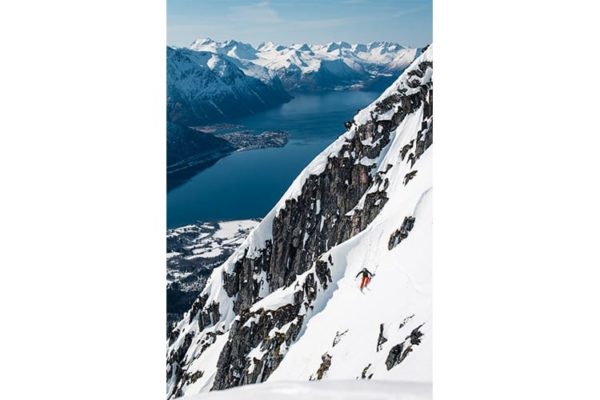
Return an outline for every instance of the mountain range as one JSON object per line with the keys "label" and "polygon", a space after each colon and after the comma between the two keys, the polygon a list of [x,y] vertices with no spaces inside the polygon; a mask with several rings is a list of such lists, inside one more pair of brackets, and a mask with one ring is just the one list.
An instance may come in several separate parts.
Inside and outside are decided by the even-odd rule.
{"label": "mountain range", "polygon": [[211,39],[197,39],[187,48],[167,47],[167,121],[190,126],[228,119],[257,112],[289,100],[293,92],[317,92],[353,88],[370,88],[383,82],[389,84],[420,54],[421,50],[405,48],[396,43],[386,42],[374,42],[367,44],[351,44],[344,42],[334,42],[322,45],[310,45],[306,44],[285,46],[270,42],[261,44],[255,48],[251,45],[233,40],[218,42]]}
{"label": "mountain range", "polygon": [[[262,382],[365,380],[419,382],[428,386],[431,381],[431,231],[432,227],[433,51],[429,45],[376,101],[358,112],[348,124],[348,130],[316,157],[298,176],[282,197],[227,260],[212,271],[202,291],[171,332],[167,345],[167,395],[169,399]],[[372,281],[364,291],[358,288],[357,276],[364,267],[373,273]]]}
{"label": "mountain range", "polygon": [[371,84],[374,79],[396,77],[420,54],[420,49],[411,49],[392,42],[373,42],[366,44],[351,44],[343,41],[312,45],[304,43],[286,46],[270,42],[262,43],[255,48],[249,44],[233,40],[218,42],[208,38],[201,38],[193,42],[188,48],[198,51],[206,51],[227,57],[233,62],[248,76],[252,76],[266,83],[278,78],[288,92],[306,91],[321,91],[353,87],[362,88]]}

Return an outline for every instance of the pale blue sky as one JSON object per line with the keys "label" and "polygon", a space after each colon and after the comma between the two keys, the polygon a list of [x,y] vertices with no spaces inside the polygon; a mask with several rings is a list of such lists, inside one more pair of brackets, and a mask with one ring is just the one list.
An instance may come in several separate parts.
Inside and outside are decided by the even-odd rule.
{"label": "pale blue sky", "polygon": [[349,42],[394,41],[406,46],[422,46],[432,41],[432,0],[249,0],[168,0],[167,20],[168,44],[178,46],[188,45],[197,37],[210,37],[216,40],[235,39],[255,45],[263,41],[272,41],[283,44],[302,43],[323,43],[333,41],[344,40]]}

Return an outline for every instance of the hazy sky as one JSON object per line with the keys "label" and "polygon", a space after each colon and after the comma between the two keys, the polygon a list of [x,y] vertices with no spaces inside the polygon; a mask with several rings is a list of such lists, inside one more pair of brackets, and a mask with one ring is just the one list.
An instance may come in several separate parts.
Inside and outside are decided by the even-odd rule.
{"label": "hazy sky", "polygon": [[349,42],[394,41],[406,46],[422,46],[432,41],[432,0],[246,0],[167,0],[168,44],[176,46],[186,46],[199,37],[209,37],[216,40],[236,39],[256,45],[264,41],[272,41],[283,44],[302,43],[323,43],[333,41],[344,40]]}

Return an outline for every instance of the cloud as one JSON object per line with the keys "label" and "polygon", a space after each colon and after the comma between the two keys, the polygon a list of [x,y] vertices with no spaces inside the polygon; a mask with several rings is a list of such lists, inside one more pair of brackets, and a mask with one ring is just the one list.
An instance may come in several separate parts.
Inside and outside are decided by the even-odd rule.
{"label": "cloud", "polygon": [[270,5],[268,1],[262,1],[253,5],[235,6],[231,6],[229,10],[230,10],[229,18],[236,20],[245,20],[252,23],[271,24],[282,22],[282,20],[278,14]]}

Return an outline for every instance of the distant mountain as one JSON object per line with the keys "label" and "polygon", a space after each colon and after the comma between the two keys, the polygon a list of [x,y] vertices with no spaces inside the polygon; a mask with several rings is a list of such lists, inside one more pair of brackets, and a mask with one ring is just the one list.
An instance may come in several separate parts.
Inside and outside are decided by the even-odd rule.
{"label": "distant mountain", "polygon": [[388,85],[421,53],[420,49],[406,48],[394,42],[373,42],[366,44],[351,44],[343,41],[312,45],[304,43],[285,46],[269,42],[263,43],[255,48],[249,44],[233,40],[218,42],[206,37],[193,42],[188,48],[197,51],[204,51],[228,57],[233,62],[247,75],[268,82],[275,77],[279,78],[288,91],[319,91],[351,87],[363,87],[371,85],[373,80],[388,78]]}
{"label": "distant mountain", "polygon": [[182,125],[190,126],[217,121],[257,112],[289,100],[291,96],[286,92],[278,78],[266,79],[261,80],[245,74],[229,57],[205,51],[194,51],[187,49],[167,47],[167,120]]}

